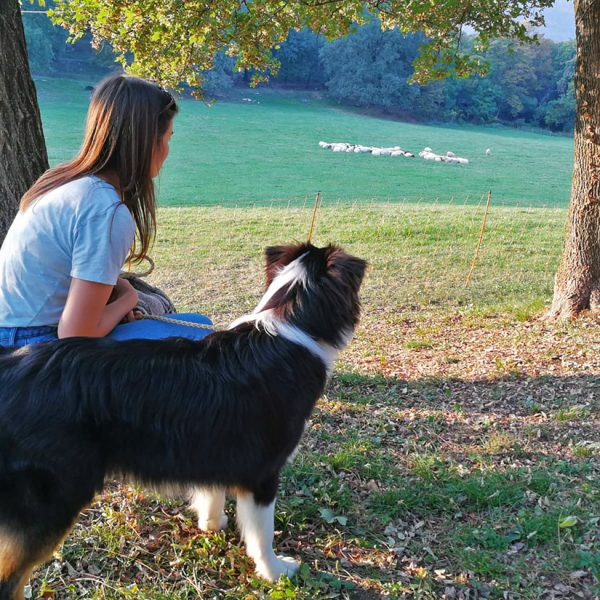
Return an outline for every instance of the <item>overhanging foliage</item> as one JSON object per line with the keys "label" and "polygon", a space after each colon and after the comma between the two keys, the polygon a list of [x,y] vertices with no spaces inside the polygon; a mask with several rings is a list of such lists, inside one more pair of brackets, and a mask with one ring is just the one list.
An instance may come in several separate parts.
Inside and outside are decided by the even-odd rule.
{"label": "overhanging foliage", "polygon": [[[102,0],[58,0],[50,13],[52,20],[68,29],[73,40],[90,31],[96,44],[108,41],[131,73],[151,78],[174,88],[183,83],[200,90],[203,79],[202,72],[212,68],[215,55],[222,50],[236,57],[238,70],[252,68],[256,71],[255,82],[264,77],[264,73],[277,71],[278,63],[271,50],[287,38],[289,30],[298,30],[306,26],[331,40],[346,35],[357,25],[365,23],[374,16],[378,17],[384,30],[396,27],[405,32],[423,31],[429,39],[415,62],[414,81],[421,82],[451,75],[464,76],[485,69],[479,53],[487,48],[492,39],[502,36],[524,41],[535,39],[529,32],[529,27],[543,24],[542,10],[553,4],[553,0],[524,1],[520,0],[447,0],[440,2],[428,0],[368,0],[293,0],[117,0],[108,4]],[[466,26],[478,32],[478,43],[474,53],[467,52],[462,43],[462,32]]]}

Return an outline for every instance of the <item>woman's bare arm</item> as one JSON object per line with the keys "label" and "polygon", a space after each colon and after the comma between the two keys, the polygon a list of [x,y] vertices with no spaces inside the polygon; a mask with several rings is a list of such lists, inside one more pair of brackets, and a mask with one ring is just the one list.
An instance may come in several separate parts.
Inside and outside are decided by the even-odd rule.
{"label": "woman's bare arm", "polygon": [[[79,336],[92,337],[102,337],[109,333],[123,318],[127,316],[136,304],[138,299],[137,293],[128,281],[120,278],[115,286],[107,285],[75,278],[72,278],[65,307],[58,326],[58,338]],[[117,293],[117,298],[109,304],[106,304],[114,288]]]}

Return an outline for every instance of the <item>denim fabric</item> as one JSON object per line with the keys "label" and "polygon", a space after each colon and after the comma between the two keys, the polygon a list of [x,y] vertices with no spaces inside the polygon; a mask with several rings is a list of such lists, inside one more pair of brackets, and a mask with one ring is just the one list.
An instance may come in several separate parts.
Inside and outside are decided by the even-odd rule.
{"label": "denim fabric", "polygon": [[[192,327],[185,322],[212,325],[211,319],[203,315],[186,313],[164,315],[171,319],[183,321],[181,325],[153,320],[141,320],[117,326],[107,337],[117,340],[138,339],[162,339],[170,337],[183,337],[198,340],[210,334],[213,330]],[[48,326],[33,326],[31,327],[0,327],[0,346],[11,347],[19,347],[31,344],[57,339],[57,328]]]}
{"label": "denim fabric", "polygon": [[0,346],[9,347],[19,347],[31,344],[57,339],[57,328],[49,326],[32,326],[30,327],[0,327]]}

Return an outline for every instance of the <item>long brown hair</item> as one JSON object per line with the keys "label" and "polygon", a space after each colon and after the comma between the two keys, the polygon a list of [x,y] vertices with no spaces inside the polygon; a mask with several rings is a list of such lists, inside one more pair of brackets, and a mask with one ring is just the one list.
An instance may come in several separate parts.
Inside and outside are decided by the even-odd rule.
{"label": "long brown hair", "polygon": [[176,102],[171,94],[156,84],[131,76],[117,74],[104,79],[94,91],[88,112],[83,143],[77,156],[70,161],[46,171],[22,197],[19,209],[25,210],[40,196],[61,185],[86,175],[112,171],[118,175],[122,202],[128,207],[135,221],[139,246],[135,243],[130,252],[130,260],[137,262],[143,260],[154,240],[156,228],[156,196],[151,174],[152,157],[159,140],[178,110]]}

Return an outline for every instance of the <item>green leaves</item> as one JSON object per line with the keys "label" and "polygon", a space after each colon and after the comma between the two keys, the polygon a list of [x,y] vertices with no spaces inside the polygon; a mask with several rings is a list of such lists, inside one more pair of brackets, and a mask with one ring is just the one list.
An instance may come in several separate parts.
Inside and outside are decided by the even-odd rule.
{"label": "green leaves", "polygon": [[578,518],[575,516],[569,516],[565,517],[560,520],[558,525],[560,529],[569,528],[574,527],[578,522]]}
{"label": "green leaves", "polygon": [[347,522],[347,517],[343,516],[339,516],[335,515],[331,509],[327,508],[320,508],[319,512],[322,518],[324,519],[326,523],[331,524],[336,522],[342,526],[346,526]]}
{"label": "green leaves", "polygon": [[419,83],[452,75],[462,77],[483,71],[485,67],[477,57],[468,53],[463,46],[462,29],[467,25],[479,32],[480,44],[484,49],[494,37],[511,37],[524,42],[531,39],[523,19],[534,25],[543,23],[542,9],[553,4],[553,0],[508,0],[501,3],[490,0],[447,0],[440,2],[429,0],[389,0],[383,4],[378,0],[330,0],[326,2],[301,0],[255,0],[248,2],[232,0],[117,0],[108,4],[97,0],[56,0],[56,8],[49,13],[53,22],[67,28],[74,40],[90,30],[96,44],[107,40],[130,71],[175,88],[184,83],[198,90],[202,84],[201,72],[210,68],[216,54],[222,52],[237,57],[237,70],[254,69],[254,83],[264,78],[266,73],[276,74],[279,65],[271,50],[287,37],[289,30],[299,30],[306,26],[332,40],[347,35],[355,25],[367,23],[373,16],[379,17],[383,31],[397,27],[404,32],[423,31],[429,39],[416,62],[413,80]]}

